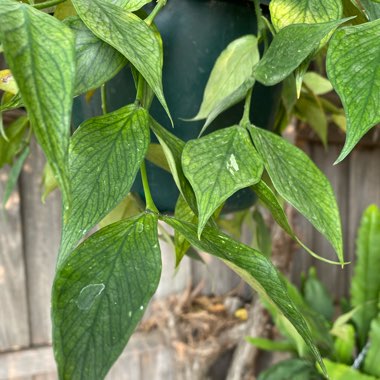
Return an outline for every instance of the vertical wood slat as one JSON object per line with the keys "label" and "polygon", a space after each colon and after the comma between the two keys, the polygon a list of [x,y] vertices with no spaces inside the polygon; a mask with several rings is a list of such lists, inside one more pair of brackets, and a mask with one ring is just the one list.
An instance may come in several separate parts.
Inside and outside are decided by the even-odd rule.
{"label": "vertical wood slat", "polygon": [[44,154],[34,140],[31,144],[31,153],[24,167],[21,178],[22,219],[24,234],[24,247],[26,262],[26,273],[28,289],[28,297],[30,314],[31,336],[31,343],[35,345],[47,344],[51,343],[50,299],[56,260],[60,239],[61,208],[59,191],[54,192],[47,198],[45,206],[41,201],[41,177],[45,162]]}
{"label": "vertical wood slat", "polygon": [[[313,160],[328,178],[334,190],[338,203],[342,224],[344,251],[344,256],[346,261],[353,261],[352,252],[347,248],[348,233],[347,235],[348,225],[348,202],[347,202],[349,191],[349,158],[338,165],[332,165],[339,155],[341,147],[336,145],[330,146],[327,152],[323,146],[318,144],[313,147]],[[349,269],[347,265],[344,269],[339,265],[332,265],[314,259],[313,265],[316,267],[319,277],[324,284],[337,301],[343,296],[347,296],[348,274]],[[322,235],[314,229],[313,246],[316,252],[322,256],[331,260],[339,261],[332,247]]]}
{"label": "vertical wood slat", "polygon": [[[348,199],[349,209],[349,213],[347,217],[349,221],[347,232],[349,239],[349,249],[352,257],[354,257],[356,246],[357,231],[359,226],[360,220],[365,209],[371,204],[375,204],[380,208],[380,173],[379,169],[380,155],[380,147],[370,149],[355,149],[350,156],[350,171],[349,182],[350,190]],[[352,276],[354,266],[350,265],[348,269],[348,276]]]}
{"label": "vertical wood slat", "polygon": [[[22,232],[22,228],[20,210],[20,199],[17,187],[12,194],[6,206],[5,210],[0,209],[0,300],[1,304],[0,311],[0,352],[22,347],[29,346],[29,335],[28,314],[25,273],[25,264],[23,255]],[[2,202],[5,184],[7,179],[9,170],[3,168],[0,173],[0,199]]]}

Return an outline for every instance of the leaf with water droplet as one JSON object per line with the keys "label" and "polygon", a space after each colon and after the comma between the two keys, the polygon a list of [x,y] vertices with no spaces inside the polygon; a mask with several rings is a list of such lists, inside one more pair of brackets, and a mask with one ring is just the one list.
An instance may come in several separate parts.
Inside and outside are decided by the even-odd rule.
{"label": "leaf with water droplet", "polygon": [[123,199],[129,192],[148,147],[150,139],[147,112],[143,109],[133,105],[129,105],[111,113],[87,120],[77,129],[70,141],[69,168],[72,187],[72,207],[65,214],[62,242],[59,259],[59,264],[63,261],[70,250],[81,237],[86,233]]}
{"label": "leaf with water droplet", "polygon": [[[161,274],[161,260],[157,232],[157,216],[147,213],[137,217],[112,224],[98,231],[80,245],[69,255],[64,263],[58,268],[53,287],[52,310],[54,342],[54,351],[58,366],[59,376],[63,379],[103,379],[124,348],[143,315],[147,305],[156,290]],[[143,225],[143,232],[138,232],[139,225]]]}
{"label": "leaf with water droplet", "polygon": [[79,309],[83,310],[87,310],[91,308],[91,307],[94,303],[97,297],[102,293],[105,288],[105,284],[92,284],[85,286],[80,292],[78,297],[75,301]]}
{"label": "leaf with water droplet", "polygon": [[183,150],[182,159],[182,165],[184,173],[194,190],[197,201],[199,216],[199,227],[198,232],[200,235],[208,220],[220,205],[238,190],[252,185],[256,183],[260,180],[263,169],[263,165],[262,160],[256,151],[251,141],[249,134],[244,128],[238,126],[235,126],[220,130],[199,139],[188,142]]}

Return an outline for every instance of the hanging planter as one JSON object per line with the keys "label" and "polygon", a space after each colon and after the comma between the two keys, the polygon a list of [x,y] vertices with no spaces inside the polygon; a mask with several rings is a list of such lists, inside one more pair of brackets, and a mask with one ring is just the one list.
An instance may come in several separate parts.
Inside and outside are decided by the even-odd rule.
{"label": "hanging planter", "polygon": [[[245,0],[231,1],[220,0],[216,1],[204,0],[176,0],[167,3],[165,10],[156,17],[155,22],[162,36],[164,51],[163,84],[165,95],[174,123],[174,130],[165,112],[157,100],[152,103],[151,115],[162,125],[184,141],[197,138],[205,121],[187,121],[197,114],[210,73],[218,57],[230,42],[244,35],[257,33],[257,25],[253,3]],[[160,211],[173,211],[179,193],[171,174],[147,161],[147,172],[153,198]],[[251,119],[256,125],[267,129],[273,123],[280,96],[278,87],[266,87],[256,84],[253,93]],[[132,103],[135,98],[135,88],[130,68],[125,68],[113,79],[107,83],[107,100],[109,111],[116,110],[128,102]],[[96,94],[89,103],[82,97],[77,99],[74,105],[74,124],[77,125],[90,117],[102,114],[100,94]],[[243,112],[243,101],[223,113],[212,122],[206,133],[239,123]],[[225,213],[249,207],[256,199],[254,193],[249,189],[243,189],[228,200],[224,208]],[[138,178],[132,189],[142,197],[144,193],[140,178]],[[146,7],[149,12],[153,9],[154,4]],[[152,135],[152,143],[157,141]]]}

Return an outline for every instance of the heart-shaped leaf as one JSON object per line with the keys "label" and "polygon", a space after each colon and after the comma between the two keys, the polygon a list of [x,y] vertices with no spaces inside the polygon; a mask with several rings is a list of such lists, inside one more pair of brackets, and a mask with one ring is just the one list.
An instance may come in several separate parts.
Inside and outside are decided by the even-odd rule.
{"label": "heart-shaped leaf", "polygon": [[271,20],[274,26],[277,31],[291,24],[306,24],[321,23],[336,20],[342,17],[342,4],[341,0],[271,0],[270,7]]}
{"label": "heart-shaped leaf", "polygon": [[57,272],[53,288],[52,313],[54,329],[54,351],[61,379],[79,379],[86,380],[103,379],[110,368],[123,350],[135,328],[142,317],[148,303],[156,290],[161,275],[161,260],[157,234],[157,217],[152,214],[145,214],[135,218],[121,221],[107,226],[90,237],[73,252]]}
{"label": "heart-shaped leaf", "polygon": [[249,134],[244,128],[237,126],[233,126],[215,132],[199,139],[190,141],[185,146],[182,156],[182,166],[185,174],[191,185],[194,190],[197,201],[199,218],[199,223],[198,234],[200,235],[206,223],[218,207],[226,200],[238,190],[252,185],[256,183],[260,180],[263,170],[263,164],[261,159],[252,144]]}
{"label": "heart-shaped leaf", "polygon": [[321,41],[347,19],[343,19],[324,23],[314,24],[292,24],[282,29],[275,36],[269,48],[256,68],[255,76],[257,80],[264,84],[269,86],[274,85],[282,81],[289,75],[308,58],[310,54],[314,52],[319,48]]}
{"label": "heart-shaped leaf", "polygon": [[78,14],[90,30],[98,37],[112,46],[125,56],[142,75],[154,92],[169,116],[170,114],[164,96],[162,86],[162,49],[153,29],[137,16],[112,3],[110,0],[106,1],[96,0],[72,0]]}
{"label": "heart-shaped leaf", "polygon": [[28,5],[19,2],[8,0],[2,0],[0,4],[0,18],[4,21],[0,22],[0,39],[3,45],[6,59],[19,87],[22,99],[28,111],[34,133],[46,156],[52,169],[60,184],[66,204],[69,205],[70,193],[70,184],[68,176],[67,154],[69,144],[70,122],[75,72],[74,43],[74,36],[70,29],[58,20],[43,12],[39,11]]}
{"label": "heart-shaped leaf", "polygon": [[363,136],[367,132],[375,125],[380,122],[380,46],[379,42],[380,36],[380,20],[363,24],[339,29],[334,35],[330,42],[327,57],[327,73],[332,84],[342,101],[347,118],[347,133],[345,146],[336,162],[342,161],[351,151]]}
{"label": "heart-shaped leaf", "polygon": [[371,205],[364,213],[361,222],[358,234],[356,248],[357,262],[352,280],[351,293],[351,306],[359,308],[352,318],[355,322],[359,339],[362,346],[366,344],[371,321],[378,315],[379,311],[378,305],[380,292],[380,283],[379,279],[380,267],[380,212],[377,206]]}
{"label": "heart-shaped leaf", "polygon": [[199,111],[193,120],[207,119],[211,113],[215,111],[224,99],[228,97],[236,91],[247,79],[251,77],[254,66],[259,62],[259,55],[257,39],[254,35],[247,35],[237,39],[230,43],[224,51],[220,55],[215,63],[209,78],[205,89],[202,103]]}
{"label": "heart-shaped leaf", "polygon": [[271,302],[287,318],[304,340],[318,362],[324,367],[322,360],[318,351],[313,342],[310,332],[302,315],[295,306],[287,291],[286,285],[278,272],[269,259],[259,252],[243,244],[232,239],[226,235],[213,228],[206,226],[203,232],[201,240],[198,239],[197,229],[196,225],[181,221],[171,217],[163,216],[162,220],[171,226],[185,237],[194,246],[217,257],[223,261],[236,272],[263,297]]}
{"label": "heart-shaped leaf", "polygon": [[129,192],[144,157],[149,144],[150,138],[147,112],[142,108],[130,105],[108,114],[87,120],[79,127],[72,137],[70,145],[70,176],[72,184],[72,207],[65,214],[61,252],[58,262],[62,262],[73,245],[123,199]]}
{"label": "heart-shaped leaf", "polygon": [[76,67],[76,77],[74,93],[78,95],[99,87],[117,74],[127,62],[125,57],[112,47],[95,36],[86,26],[79,17],[71,17],[64,22],[75,33]]}
{"label": "heart-shaped leaf", "polygon": [[251,126],[250,130],[253,140],[258,151],[263,158],[265,167],[277,192],[288,202],[292,205],[312,223],[316,229],[322,233],[331,244],[335,250],[340,262],[343,263],[343,249],[341,223],[339,212],[335,196],[330,183],[323,173],[321,172],[305,153],[279,136],[271,132]]}

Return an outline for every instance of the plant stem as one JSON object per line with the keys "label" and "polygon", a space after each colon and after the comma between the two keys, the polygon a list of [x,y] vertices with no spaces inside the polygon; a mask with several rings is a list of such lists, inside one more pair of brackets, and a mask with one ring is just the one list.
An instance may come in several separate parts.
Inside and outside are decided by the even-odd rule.
{"label": "plant stem", "polygon": [[105,83],[101,85],[101,105],[102,111],[104,115],[108,113],[107,108],[106,90],[106,85]]}
{"label": "plant stem", "polygon": [[[154,203],[151,193],[147,176],[145,160],[144,160],[141,165],[140,169],[143,186],[146,203],[146,209],[153,211],[158,213],[159,212],[157,208]],[[138,107],[139,106],[145,107],[144,100],[145,96],[144,95],[145,85],[145,81],[141,74],[139,74],[137,86],[137,91],[135,103]]]}
{"label": "plant stem", "polygon": [[251,100],[252,98],[253,86],[247,93],[245,100],[243,117],[242,118],[240,124],[241,125],[243,126],[250,125],[250,116]]}
{"label": "plant stem", "polygon": [[150,27],[154,20],[157,15],[166,4],[167,0],[158,0],[156,5],[155,7],[145,20],[145,21]]}
{"label": "plant stem", "polygon": [[37,9],[43,9],[51,7],[64,2],[65,0],[50,0],[45,2],[37,4],[34,4],[33,7]]}
{"label": "plant stem", "polygon": [[151,194],[147,176],[145,160],[144,160],[141,165],[140,169],[143,186],[145,196],[146,204],[146,209],[157,213],[159,212],[156,206],[155,205]]}

